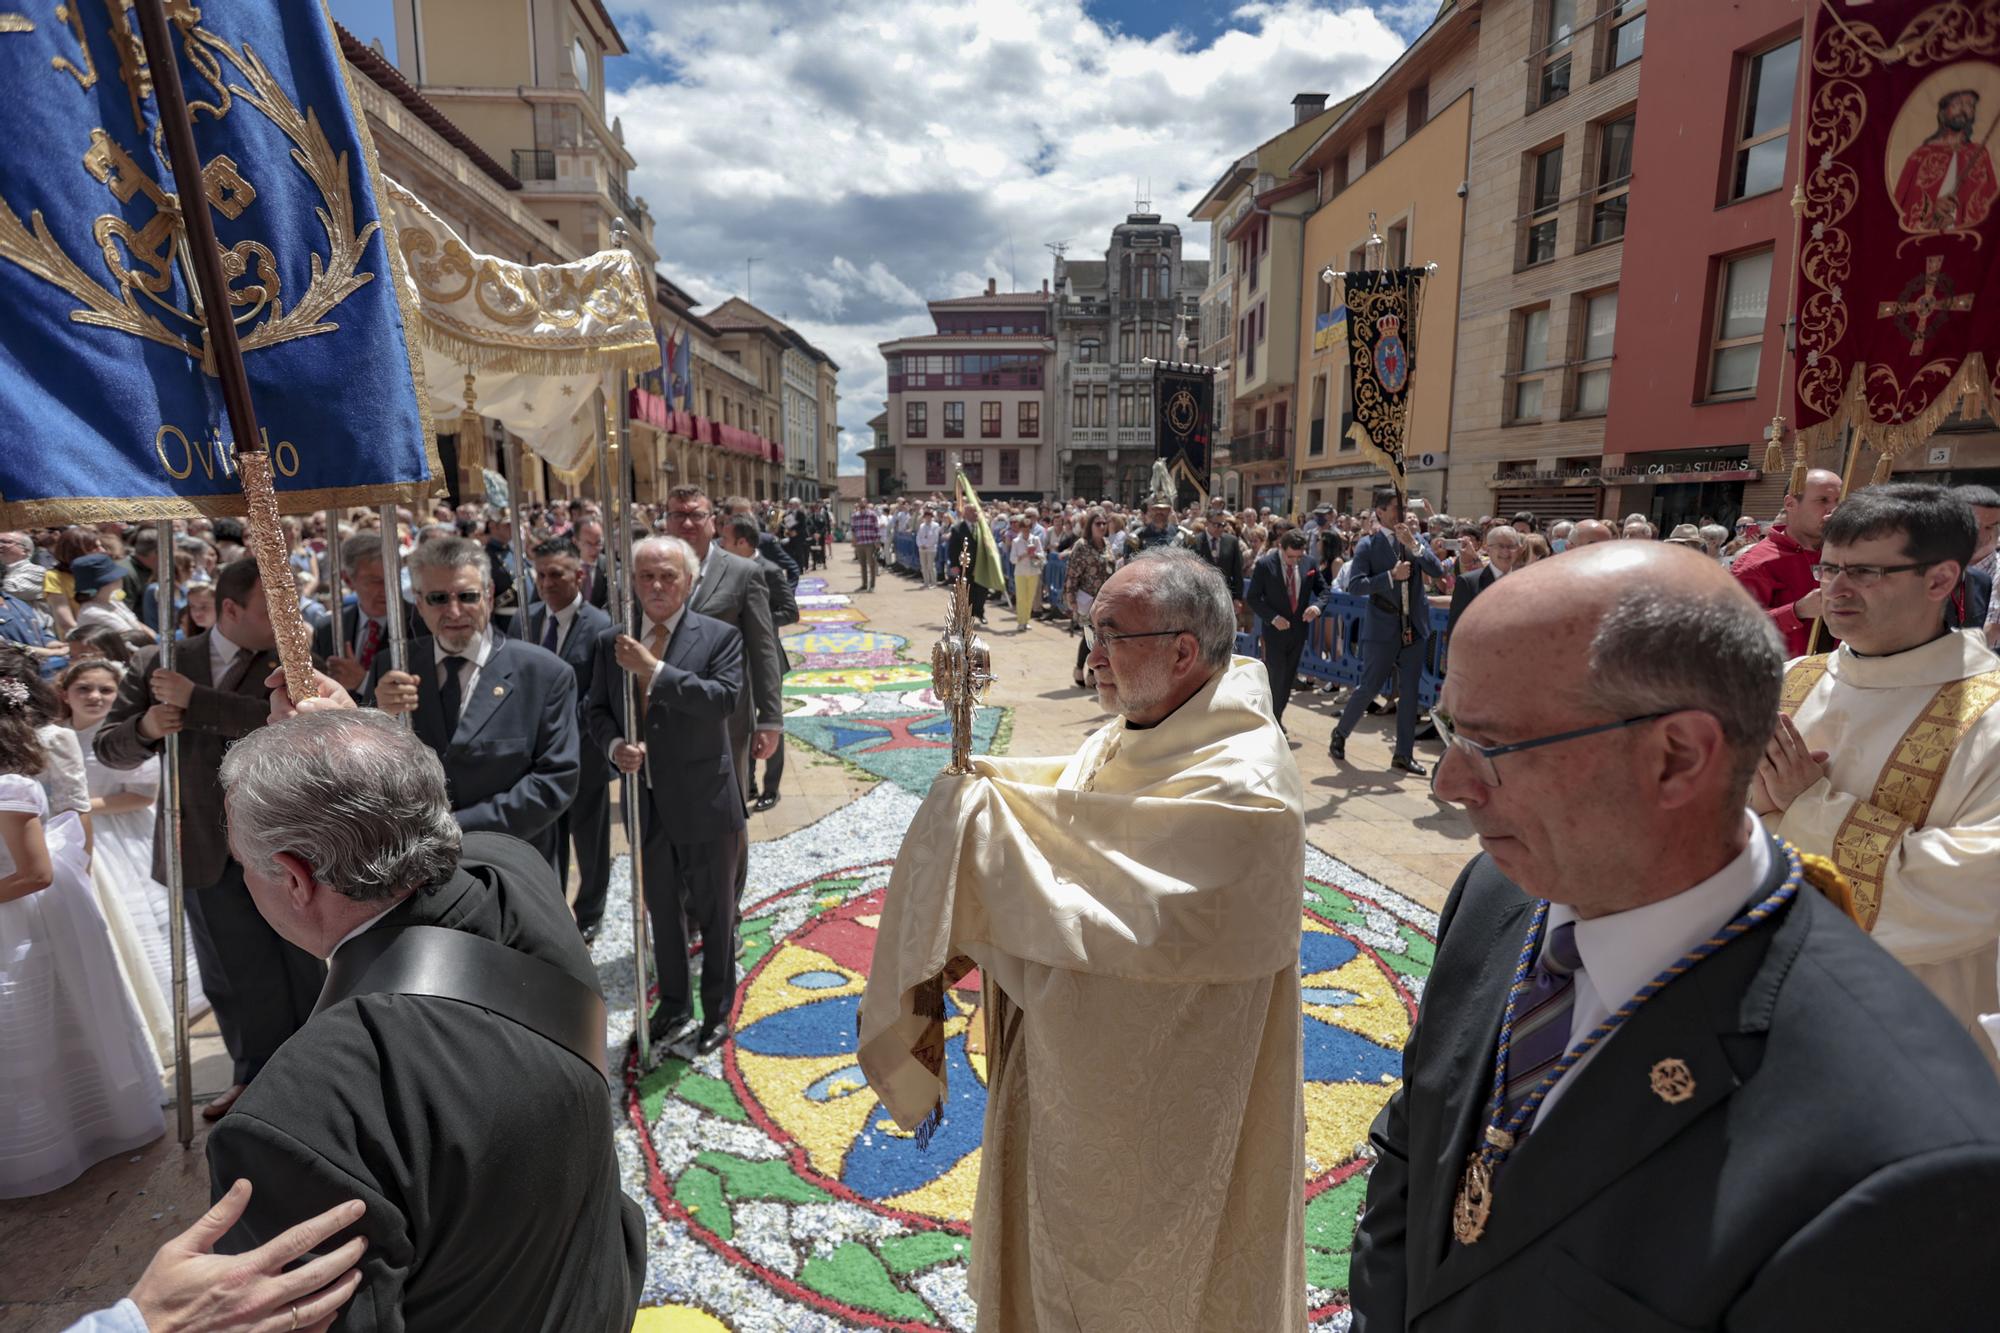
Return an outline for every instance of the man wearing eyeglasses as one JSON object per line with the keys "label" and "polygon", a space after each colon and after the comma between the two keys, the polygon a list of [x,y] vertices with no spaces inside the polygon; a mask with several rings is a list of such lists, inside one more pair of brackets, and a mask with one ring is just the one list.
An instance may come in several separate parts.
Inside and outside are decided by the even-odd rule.
{"label": "man wearing eyeglasses", "polygon": [[1828,521],[1817,574],[1839,650],[1793,661],[1786,676],[1785,713],[1751,790],[1751,805],[1771,828],[1807,852],[1831,858],[1854,884],[1863,924],[1975,1034],[1979,1015],[2000,1011],[1996,985],[1996,940],[2000,940],[2000,700],[2000,661],[1977,630],[1947,630],[1950,600],[1979,541],[1972,508],[1939,486],[1899,484],[1870,487],[1847,499]]}
{"label": "man wearing eyeglasses", "polygon": [[1463,615],[1436,719],[1451,738],[1436,770],[1435,794],[1462,806],[1482,845],[1443,905],[1435,955],[1395,1090],[1369,1132],[1374,1159],[1350,1271],[1354,1333],[1485,1333],[1489,1330],[1733,1330],[1737,1333],[1986,1328],[2000,1299],[2000,1229],[1990,1224],[2000,1184],[2000,1088],[1950,1014],[1847,918],[1837,878],[1758,826],[1744,802],[1778,711],[1782,648],[1763,611],[1706,555],[1662,543],[1619,541],[1534,564],[1494,583]]}
{"label": "man wearing eyeglasses", "polygon": [[455,815],[465,832],[488,830],[511,834],[531,844],[554,866],[558,820],[577,795],[581,775],[577,691],[574,669],[562,658],[535,643],[497,633],[492,626],[493,590],[488,553],[475,540],[453,537],[423,543],[408,560],[420,616],[430,633],[409,645],[409,672],[389,670],[387,653],[378,656],[369,691],[377,707],[390,714],[412,714],[413,731],[441,757]]}
{"label": "man wearing eyeglasses", "polygon": [[[1306,1326],[1299,882],[1304,868],[1303,792],[1296,766],[1272,717],[1263,664],[1231,654],[1236,626],[1227,588],[1194,552],[1166,547],[1139,554],[1104,582],[1090,608],[1097,696],[1111,717],[1072,756],[976,758],[972,774],[940,778],[911,827],[887,891],[860,1016],[858,1062],[886,1108],[905,1129],[957,1145],[983,1143],[972,1242],[973,1293],[982,1329],[1295,1331]],[[963,1036],[946,1037],[947,994],[977,963],[992,1003],[982,1008],[987,1086],[985,1128],[962,1124]],[[1106,1176],[1078,1166],[1122,1161]]]}

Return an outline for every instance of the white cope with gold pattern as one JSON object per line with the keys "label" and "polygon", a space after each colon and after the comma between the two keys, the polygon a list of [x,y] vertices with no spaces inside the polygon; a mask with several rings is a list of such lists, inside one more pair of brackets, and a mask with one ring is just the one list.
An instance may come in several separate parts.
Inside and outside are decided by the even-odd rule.
{"label": "white cope with gold pattern", "polygon": [[[1986,1048],[1976,1016],[1996,1008],[1996,940],[2000,940],[2000,706],[1983,707],[2000,680],[1969,688],[1957,709],[1963,725],[1938,727],[1921,736],[1912,731],[1946,685],[2000,671],[2000,660],[1973,631],[1951,632],[1920,647],[1881,657],[1860,656],[1844,645],[1826,659],[1826,672],[1790,711],[1809,748],[1828,752],[1827,774],[1765,825],[1805,852],[1831,857],[1854,884],[1858,902],[1870,898],[1880,906],[1872,936],[1930,987]],[[1930,798],[1927,815],[1914,827],[1879,804],[1886,777],[1897,800]]]}
{"label": "white cope with gold pattern", "polygon": [[1305,1325],[1303,1190],[1305,1167],[1299,967],[1304,845],[1302,781],[1272,714],[1264,666],[1237,657],[1171,717],[1149,729],[1112,721],[1092,735],[1073,759],[977,758],[973,776],[939,779],[911,828],[888,889],[861,1017],[860,1064],[889,1111],[908,1129],[932,1111],[942,1085],[910,1052],[927,1023],[914,998],[953,956],[969,956],[983,969],[989,1086],[970,1279],[981,1332],[1294,1333]]}

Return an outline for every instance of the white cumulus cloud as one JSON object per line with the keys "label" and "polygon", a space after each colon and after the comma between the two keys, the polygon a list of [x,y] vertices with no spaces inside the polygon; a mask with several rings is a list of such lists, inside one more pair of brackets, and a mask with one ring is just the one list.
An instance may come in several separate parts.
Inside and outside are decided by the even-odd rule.
{"label": "white cumulus cloud", "polygon": [[1029,290],[1051,272],[1045,242],[1068,241],[1072,258],[1100,255],[1111,229],[1149,188],[1154,210],[1186,228],[1189,257],[1205,254],[1207,234],[1184,215],[1230,161],[1289,124],[1294,93],[1325,92],[1337,99],[1363,87],[1396,57],[1420,20],[1411,2],[1366,6],[1310,0],[1262,0],[1236,8],[1221,29],[1199,37],[1177,30],[1142,38],[1099,23],[1078,0],[720,0],[609,0],[633,53],[607,101],[639,163],[631,187],[650,202],[664,271],[705,301],[743,291],[746,258],[756,255],[754,302],[784,317],[841,365],[843,459],[867,443],[864,422],[883,407],[887,382],[877,342],[930,329],[923,302],[982,291],[986,276]]}

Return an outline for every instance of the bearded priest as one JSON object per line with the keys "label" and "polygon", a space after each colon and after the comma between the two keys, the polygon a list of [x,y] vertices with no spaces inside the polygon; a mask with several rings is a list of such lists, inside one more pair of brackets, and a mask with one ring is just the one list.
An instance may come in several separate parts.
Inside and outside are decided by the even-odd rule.
{"label": "bearded priest", "polygon": [[1751,805],[1770,829],[1805,851],[1830,857],[1853,884],[1858,921],[1923,981],[1993,1058],[1976,1018],[2000,1008],[1996,987],[1996,942],[2000,936],[2000,686],[2000,662],[1978,631],[1948,631],[1946,610],[1978,542],[1978,520],[1969,506],[1942,488],[1918,483],[1870,486],[1844,501],[1826,522],[1818,573],[1828,626],[1843,643],[1837,652],[1795,659],[1787,668],[1779,726],[1751,788]]}
{"label": "bearded priest", "polygon": [[1189,551],[1161,547],[1138,556],[1105,582],[1093,606],[1093,666],[1101,704],[1116,715],[1069,758],[977,758],[969,775],[940,778],[911,826],[888,888],[860,1020],[860,1065],[888,1111],[924,1144],[946,1110],[942,1028],[952,985],[978,966],[988,1088],[970,1278],[981,1333],[1119,1329],[1291,1331],[1305,1326],[1303,1209],[1304,1138],[1299,960],[1304,838],[1301,779],[1274,719],[1264,666],[1231,654],[1235,623],[1230,593],[1214,570]]}

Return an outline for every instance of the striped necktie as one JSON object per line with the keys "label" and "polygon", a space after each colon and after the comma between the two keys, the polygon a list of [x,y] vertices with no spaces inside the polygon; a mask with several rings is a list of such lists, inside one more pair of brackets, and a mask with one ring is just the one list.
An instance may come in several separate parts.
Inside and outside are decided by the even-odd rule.
{"label": "striped necktie", "polygon": [[[1508,1083],[1501,1125],[1510,1123],[1514,1113],[1567,1051],[1570,1044],[1575,975],[1582,969],[1582,958],[1575,941],[1576,922],[1567,921],[1551,930],[1517,1008],[1508,1059]],[[1521,1129],[1524,1134],[1531,1126],[1532,1120]]]}

